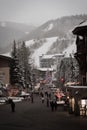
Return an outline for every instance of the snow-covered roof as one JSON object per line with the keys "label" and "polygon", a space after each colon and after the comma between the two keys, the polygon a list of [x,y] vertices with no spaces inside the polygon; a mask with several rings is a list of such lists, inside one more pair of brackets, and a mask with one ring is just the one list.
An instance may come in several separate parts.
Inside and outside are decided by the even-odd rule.
{"label": "snow-covered roof", "polygon": [[85,22],[80,23],[77,27],[87,26],[87,21],[83,21]]}
{"label": "snow-covered roof", "polygon": [[5,56],[6,57],[11,58],[11,57],[10,53],[6,53],[4,54],[0,54],[1,56]]}
{"label": "snow-covered roof", "polygon": [[52,56],[64,56],[64,54],[62,53],[57,53],[59,54],[55,54]]}
{"label": "snow-covered roof", "polygon": [[42,59],[51,59],[53,56],[54,55],[42,55]]}
{"label": "snow-covered roof", "polygon": [[11,59],[11,56],[3,55],[5,54],[0,54],[0,57],[3,58],[7,59]]}
{"label": "snow-covered roof", "polygon": [[42,59],[50,59],[54,57],[63,56],[65,55],[63,54],[58,53],[60,54],[55,54],[47,55],[43,54],[45,55],[42,55]]}
{"label": "snow-covered roof", "polygon": [[87,30],[87,21],[83,21],[83,22],[76,26],[72,32],[74,33],[72,34],[77,34],[82,35],[86,34]]}
{"label": "snow-covered roof", "polygon": [[[74,29],[80,27],[82,27],[87,26],[87,21],[84,21],[74,27]],[[72,31],[73,31],[73,30],[72,29]]]}
{"label": "snow-covered roof", "polygon": [[53,68],[38,68],[38,70],[43,71],[53,71]]}

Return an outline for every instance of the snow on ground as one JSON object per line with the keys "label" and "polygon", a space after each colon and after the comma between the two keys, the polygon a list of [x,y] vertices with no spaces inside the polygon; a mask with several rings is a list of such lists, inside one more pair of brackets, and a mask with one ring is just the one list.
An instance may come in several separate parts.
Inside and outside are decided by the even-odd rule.
{"label": "snow on ground", "polygon": [[39,66],[39,56],[43,55],[41,54],[46,54],[52,45],[57,39],[57,37],[53,37],[51,38],[47,38],[45,43],[39,48],[36,50],[35,51],[33,55],[32,54],[32,59],[34,59],[35,64],[38,68]]}
{"label": "snow on ground", "polygon": [[28,40],[30,41],[26,41],[26,46],[29,47],[35,43],[35,41],[33,40]]}
{"label": "snow on ground", "polygon": [[49,26],[43,30],[46,31],[44,32],[52,30],[53,26],[53,24],[49,24],[51,25],[47,25]]}

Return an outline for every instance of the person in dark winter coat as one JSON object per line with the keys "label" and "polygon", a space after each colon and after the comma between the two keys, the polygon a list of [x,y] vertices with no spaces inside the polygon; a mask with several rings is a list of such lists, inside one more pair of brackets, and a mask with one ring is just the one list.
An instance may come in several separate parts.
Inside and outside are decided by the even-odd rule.
{"label": "person in dark winter coat", "polygon": [[47,107],[49,107],[49,98],[47,96],[47,102],[46,100],[47,104]]}
{"label": "person in dark winter coat", "polygon": [[50,103],[51,109],[53,112],[54,110],[54,104],[53,99]]}
{"label": "person in dark winter coat", "polygon": [[34,101],[33,93],[31,93],[31,103],[35,102]]}
{"label": "person in dark winter coat", "polygon": [[11,108],[12,112],[15,112],[15,104],[12,99],[10,100]]}
{"label": "person in dark winter coat", "polygon": [[55,112],[57,109],[57,102],[55,100],[54,105]]}

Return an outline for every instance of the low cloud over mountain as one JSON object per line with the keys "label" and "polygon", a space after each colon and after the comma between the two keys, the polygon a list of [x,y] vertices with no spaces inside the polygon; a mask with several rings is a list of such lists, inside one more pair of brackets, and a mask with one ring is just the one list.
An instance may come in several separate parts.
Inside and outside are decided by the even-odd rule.
{"label": "low cloud over mountain", "polygon": [[31,52],[34,52],[34,50],[40,47],[44,44],[44,41],[46,44],[46,38],[58,37],[57,38],[55,42],[51,45],[49,50],[47,52],[48,54],[57,53],[63,52],[65,49],[66,48],[74,43],[75,39],[75,37],[72,33],[72,31],[75,27],[77,25],[83,21],[87,19],[87,15],[78,15],[74,16],[68,16],[56,19],[57,20],[52,20],[48,21],[42,25],[36,28],[28,26],[28,25],[21,24],[5,22],[1,22],[0,25],[0,47],[2,51],[2,47],[6,46],[5,47],[4,52],[8,51],[10,49],[9,46],[11,46],[13,41],[14,40],[19,41],[17,40],[27,41],[27,44],[31,39],[34,43],[34,44],[30,46]]}
{"label": "low cloud over mountain", "polygon": [[0,52],[7,52],[10,48],[14,40],[19,40],[20,39],[26,35],[30,33],[30,31],[34,29],[36,27],[32,26],[31,26],[23,24],[10,22],[0,22]]}
{"label": "low cloud over mountain", "polygon": [[53,37],[57,36],[61,38],[66,37],[67,37],[67,33],[73,30],[73,28],[81,22],[87,19],[87,15],[77,15],[73,16],[68,16],[56,19],[57,20],[51,20],[45,23],[39,27],[34,30],[35,31],[30,32],[30,34],[25,37],[25,40],[28,40],[37,38],[41,39],[39,38]]}

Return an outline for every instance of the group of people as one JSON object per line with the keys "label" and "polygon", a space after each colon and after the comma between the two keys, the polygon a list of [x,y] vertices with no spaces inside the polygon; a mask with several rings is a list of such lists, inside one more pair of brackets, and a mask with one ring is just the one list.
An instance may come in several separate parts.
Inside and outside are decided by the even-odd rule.
{"label": "group of people", "polygon": [[46,104],[48,108],[50,106],[52,111],[56,110],[55,111],[57,110],[57,104],[55,95],[52,99],[51,94],[52,93],[48,93],[47,90],[43,95],[43,92],[40,93],[42,101],[43,104],[45,99],[46,100]]}
{"label": "group of people", "polygon": [[[45,100],[46,99],[46,104],[48,108],[50,106],[51,107],[51,111],[54,111],[55,110],[56,111],[57,110],[57,102],[56,102],[56,97],[53,98],[51,98],[51,93],[48,94],[48,92],[45,93],[45,95],[43,94],[43,92],[40,93],[41,96],[41,99],[42,99],[42,103],[44,103]],[[11,110],[12,112],[15,112],[15,104],[14,101],[12,99],[9,99],[9,102],[11,106]],[[33,103],[33,93],[31,94],[31,102]],[[45,97],[44,97],[45,96]]]}

